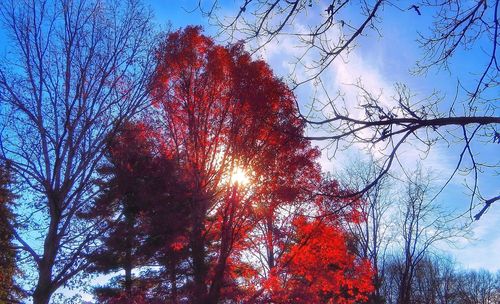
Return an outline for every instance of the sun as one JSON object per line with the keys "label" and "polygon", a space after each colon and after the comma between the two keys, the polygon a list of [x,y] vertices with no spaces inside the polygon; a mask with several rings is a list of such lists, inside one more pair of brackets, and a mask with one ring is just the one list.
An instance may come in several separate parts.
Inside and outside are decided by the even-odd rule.
{"label": "sun", "polygon": [[244,186],[249,184],[250,182],[250,180],[246,172],[241,168],[237,167],[233,169],[230,180],[232,184],[235,184]]}

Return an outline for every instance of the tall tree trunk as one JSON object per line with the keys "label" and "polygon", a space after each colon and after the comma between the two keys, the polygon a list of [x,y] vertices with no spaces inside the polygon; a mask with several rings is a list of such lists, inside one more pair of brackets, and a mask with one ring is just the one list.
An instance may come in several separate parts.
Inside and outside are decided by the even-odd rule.
{"label": "tall tree trunk", "polygon": [[205,260],[205,252],[203,232],[204,232],[204,214],[205,216],[204,208],[200,208],[203,206],[199,206],[195,210],[193,227],[190,239],[191,255],[193,266],[193,304],[204,304],[207,294],[206,282],[207,268]]}
{"label": "tall tree trunk", "polygon": [[220,254],[219,260],[216,266],[215,272],[207,299],[205,302],[207,304],[217,304],[219,301],[224,281],[224,277],[227,263],[228,253],[225,252]]}
{"label": "tall tree trunk", "polygon": [[50,212],[51,213],[49,227],[44,243],[44,247],[43,256],[40,260],[38,266],[38,280],[33,295],[33,304],[48,304],[52,294],[56,288],[54,285],[56,283],[52,281],[53,269],[60,241],[58,235],[58,227],[60,220],[60,213],[58,208],[59,204],[54,200],[49,200]]}
{"label": "tall tree trunk", "polygon": [[132,297],[132,274],[131,255],[131,248],[127,248],[126,251],[126,263],[124,269],[125,267],[125,290],[128,297]]}
{"label": "tall tree trunk", "polygon": [[411,279],[410,270],[406,269],[403,272],[401,279],[399,290],[398,300],[398,304],[410,304],[411,290]]}
{"label": "tall tree trunk", "polygon": [[178,299],[177,282],[177,275],[176,270],[177,260],[173,258],[171,259],[170,260],[170,269],[169,274],[172,287],[171,292],[171,303],[173,304],[177,304],[178,302],[177,297]]}
{"label": "tall tree trunk", "polygon": [[125,290],[128,297],[131,298],[132,296],[132,275],[133,263],[132,250],[134,234],[134,215],[129,210],[126,214],[127,229],[128,227],[129,231],[126,237],[125,259],[124,263],[125,277]]}
{"label": "tall tree trunk", "polygon": [[51,296],[49,289],[46,289],[46,286],[42,286],[39,284],[37,284],[37,286],[33,295],[33,304],[48,304]]}
{"label": "tall tree trunk", "polygon": [[224,220],[223,226],[223,230],[221,234],[221,246],[219,256],[210,288],[208,297],[206,303],[209,304],[217,304],[219,300],[224,281],[225,271],[226,271],[227,259],[229,256],[231,244],[230,235],[232,226],[231,224],[231,220]]}
{"label": "tall tree trunk", "polygon": [[51,283],[50,276],[51,278],[51,273],[47,266],[40,263],[39,276],[37,284],[33,294],[33,304],[48,304],[52,294],[51,289]]}
{"label": "tall tree trunk", "polygon": [[274,257],[274,242],[273,244],[274,234],[273,227],[274,221],[273,216],[274,218],[274,209],[268,213],[266,220],[267,232],[266,240],[267,244],[267,258],[268,266],[270,271],[274,268],[275,264]]}
{"label": "tall tree trunk", "polygon": [[218,261],[214,273],[208,296],[206,303],[209,304],[216,304],[219,302],[226,272],[227,264],[227,260],[231,254],[233,243],[233,237],[232,233],[235,226],[234,219],[237,208],[239,204],[239,200],[236,186],[232,186],[231,194],[228,199],[228,203],[224,213],[224,217],[222,225],[221,238],[221,242]]}

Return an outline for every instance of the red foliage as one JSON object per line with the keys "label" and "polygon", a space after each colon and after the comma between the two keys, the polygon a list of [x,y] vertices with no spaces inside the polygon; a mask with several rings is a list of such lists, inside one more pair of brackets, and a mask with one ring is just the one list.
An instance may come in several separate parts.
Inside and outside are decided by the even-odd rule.
{"label": "red foliage", "polygon": [[[194,270],[195,302],[215,302],[223,295],[234,294],[236,284],[246,277],[241,268],[248,269],[248,264],[233,258],[248,249],[248,237],[262,219],[272,216],[278,205],[284,203],[296,203],[307,196],[307,192],[321,179],[319,167],[315,160],[320,153],[301,137],[304,125],[298,117],[293,94],[284,83],[275,77],[269,67],[262,61],[254,61],[241,44],[225,47],[215,45],[210,38],[201,35],[199,28],[190,28],[170,34],[158,52],[159,64],[152,88],[154,103],[160,113],[162,124],[157,126],[169,155],[178,160],[193,197],[194,215],[190,224],[193,228],[190,237],[190,244]],[[236,186],[227,182],[234,168],[238,168],[248,173],[250,181],[249,186]],[[238,275],[231,274],[229,269],[240,269]]]}
{"label": "red foliage", "polygon": [[264,285],[269,292],[272,301],[280,303],[357,303],[367,300],[367,295],[373,291],[372,279],[372,270],[369,261],[357,259],[353,253],[349,252],[344,231],[340,228],[320,220],[307,221],[305,217],[299,217],[294,222],[295,235],[296,239],[294,243],[283,257],[281,265],[275,268],[271,275]]}
{"label": "red foliage", "polygon": [[[137,266],[152,262],[162,268],[156,282],[150,278],[135,283],[141,294],[153,295],[154,291],[166,289],[160,296],[173,302],[182,297],[193,303],[217,303],[225,300],[240,302],[323,303],[352,303],[363,300],[370,289],[371,269],[367,262],[357,260],[348,249],[346,232],[341,228],[344,221],[358,221],[363,218],[357,211],[358,201],[340,201],[333,198],[340,190],[335,182],[323,180],[317,159],[321,153],[303,138],[304,126],[298,115],[293,94],[283,82],[276,78],[266,63],[253,60],[240,44],[224,47],[215,44],[195,26],[169,34],[157,53],[158,65],[151,87],[154,110],[144,123],[129,125],[131,131],[121,131],[109,147],[110,165],[101,171],[111,177],[103,185],[109,188],[97,203],[100,216],[108,216],[112,228],[99,257],[119,262],[114,268]],[[231,175],[235,169],[246,171],[249,181],[247,185],[230,183]],[[118,210],[129,210],[123,222],[111,223]],[[301,214],[326,215],[323,220],[307,221]],[[123,261],[126,252],[134,254],[134,260]],[[115,298],[124,299],[120,292]]]}

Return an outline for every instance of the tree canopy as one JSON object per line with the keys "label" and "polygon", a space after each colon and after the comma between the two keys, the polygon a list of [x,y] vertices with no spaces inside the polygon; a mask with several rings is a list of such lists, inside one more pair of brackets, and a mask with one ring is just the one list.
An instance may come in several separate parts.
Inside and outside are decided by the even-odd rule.
{"label": "tree canopy", "polygon": [[[133,298],[145,301],[169,301],[176,303],[187,299],[192,303],[218,303],[222,301],[305,301],[310,296],[326,303],[342,302],[353,303],[364,298],[372,290],[370,262],[359,259],[349,247],[344,221],[360,220],[352,203],[349,210],[331,212],[346,206],[348,202],[320,199],[317,194],[324,185],[317,159],[319,152],[302,136],[304,125],[298,117],[292,93],[272,72],[264,62],[253,60],[240,44],[227,47],[218,46],[194,26],[168,35],[158,51],[159,63],[152,86],[153,107],[140,122],[129,124],[108,147],[109,166],[103,168],[109,176],[103,185],[106,190],[94,210],[111,220],[112,230],[102,239],[104,246],[95,254],[95,271],[125,270],[125,276],[113,290],[100,288],[101,300],[110,302]],[[307,218],[313,208],[317,215],[326,214],[326,206],[330,207],[323,221]],[[301,280],[321,277],[313,289]],[[281,279],[288,282],[286,288],[277,288]],[[324,264],[319,264],[312,257],[314,251]],[[331,267],[331,273],[322,273],[324,268]]]}

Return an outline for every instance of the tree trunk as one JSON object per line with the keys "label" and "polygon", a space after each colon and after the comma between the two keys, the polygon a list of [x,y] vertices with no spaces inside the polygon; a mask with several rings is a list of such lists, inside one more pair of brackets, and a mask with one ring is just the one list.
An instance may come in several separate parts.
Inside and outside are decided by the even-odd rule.
{"label": "tree trunk", "polygon": [[51,296],[51,293],[47,290],[43,290],[40,288],[44,288],[37,284],[37,286],[33,295],[33,304],[48,304]]}
{"label": "tree trunk", "polygon": [[411,286],[411,281],[410,274],[408,270],[405,270],[402,276],[399,289],[398,302],[398,304],[410,304]]}
{"label": "tree trunk", "polygon": [[204,214],[202,208],[197,208],[194,221],[193,226],[192,232],[190,240],[191,254],[193,265],[193,302],[191,303],[198,304],[204,304],[206,297],[207,293],[206,282],[206,275],[207,273],[205,259],[205,253],[203,233],[204,227],[203,228]]}
{"label": "tree trunk", "polygon": [[214,275],[210,288],[208,297],[206,303],[209,304],[216,304],[218,303],[223,285],[225,272],[226,272],[227,259],[231,250],[230,239],[230,231],[232,227],[231,223],[227,222],[223,224],[223,230],[221,234],[221,247],[217,264],[215,268]]}
{"label": "tree trunk", "polygon": [[59,238],[57,234],[57,229],[59,224],[60,218],[58,210],[58,204],[54,201],[49,201],[50,211],[51,214],[49,228],[44,243],[44,247],[43,256],[39,262],[38,267],[38,280],[33,295],[33,304],[48,304],[52,294],[55,289],[54,282],[52,282],[53,269],[57,253],[57,249],[59,248]]}
{"label": "tree trunk", "polygon": [[218,263],[216,267],[214,276],[208,297],[207,298],[206,304],[216,304],[219,302],[222,286],[223,288],[224,277],[224,273],[225,275],[228,254],[223,252],[219,258]]}
{"label": "tree trunk", "polygon": [[274,233],[273,229],[274,219],[273,221],[274,214],[274,210],[271,210],[267,216],[266,220],[267,228],[267,234],[266,238],[267,246],[267,261],[269,269],[269,270],[273,269],[275,265],[274,256],[274,246],[273,241]]}
{"label": "tree trunk", "polygon": [[40,265],[39,272],[39,276],[37,284],[33,294],[33,304],[48,304],[52,294],[51,281],[51,272],[49,268],[45,265]]}
{"label": "tree trunk", "polygon": [[132,296],[132,270],[134,266],[133,263],[132,250],[134,234],[134,215],[130,211],[126,213],[126,219],[127,225],[129,232],[126,237],[126,244],[125,261],[124,265],[125,275],[125,290],[128,297],[131,298]]}
{"label": "tree trunk", "polygon": [[126,259],[127,261],[125,267],[125,290],[128,297],[132,297],[132,267],[130,262],[131,258],[131,252],[130,248],[128,248],[126,254]]}
{"label": "tree trunk", "polygon": [[176,267],[177,263],[176,259],[172,258],[170,261],[170,271],[169,276],[170,274],[170,279],[172,287],[171,294],[171,302],[172,304],[176,304],[178,303],[177,299],[178,297],[177,284],[177,278]]}
{"label": "tree trunk", "polygon": [[206,303],[209,304],[217,304],[220,299],[221,291],[223,287],[225,274],[226,274],[227,262],[232,250],[233,239],[232,232],[235,227],[234,224],[234,216],[239,203],[237,187],[233,186],[231,195],[228,199],[228,205],[224,213],[225,215],[223,221],[221,235],[221,243],[218,261],[214,272],[214,276],[210,288],[208,297]]}

